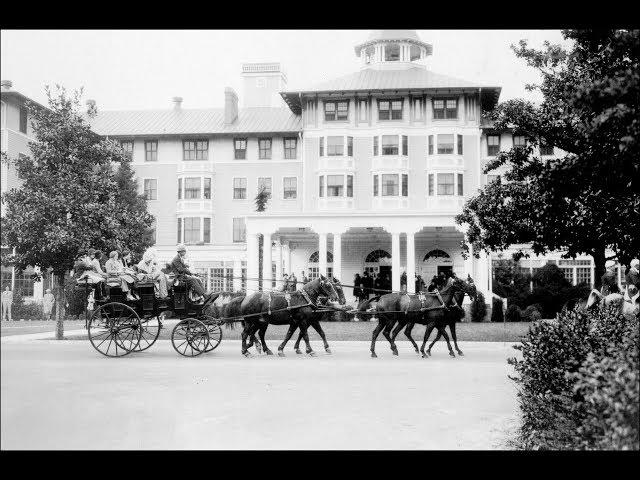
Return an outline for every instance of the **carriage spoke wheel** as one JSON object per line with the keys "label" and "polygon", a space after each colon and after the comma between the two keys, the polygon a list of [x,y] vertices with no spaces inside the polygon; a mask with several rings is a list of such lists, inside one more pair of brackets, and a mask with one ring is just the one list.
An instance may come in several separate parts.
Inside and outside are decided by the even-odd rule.
{"label": "carriage spoke wheel", "polygon": [[88,337],[94,348],[104,355],[110,357],[120,357],[128,354],[135,349],[140,343],[142,327],[140,320],[135,310],[124,304],[112,302],[101,306],[93,312],[88,327]]}
{"label": "carriage spoke wheel", "polygon": [[151,347],[159,337],[162,326],[162,324],[158,316],[149,318],[141,319],[141,323],[142,327],[139,344],[136,346],[135,351],[143,351]]}
{"label": "carriage spoke wheel", "polygon": [[191,318],[180,321],[174,328],[171,337],[172,344],[175,350],[181,355],[189,357],[194,357],[203,353],[209,343],[209,338],[207,326],[202,322],[196,319]]}
{"label": "carriage spoke wheel", "polygon": [[208,331],[209,341],[205,349],[205,352],[209,352],[215,350],[220,343],[222,339],[222,330],[220,326],[217,322],[207,322],[206,326]]}

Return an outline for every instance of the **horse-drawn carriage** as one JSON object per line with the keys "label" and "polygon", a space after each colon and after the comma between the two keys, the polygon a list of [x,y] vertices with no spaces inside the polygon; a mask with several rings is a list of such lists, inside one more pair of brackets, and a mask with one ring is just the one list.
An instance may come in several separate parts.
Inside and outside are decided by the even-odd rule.
{"label": "horse-drawn carriage", "polygon": [[[155,287],[153,282],[136,282],[135,289],[138,299],[128,300],[118,281],[111,284],[108,280],[105,285],[85,283],[76,286],[76,291],[87,299],[85,306],[85,317],[89,340],[96,350],[106,356],[117,357],[146,350],[156,342],[163,327],[162,319],[169,310],[180,319],[171,332],[172,345],[177,352],[184,356],[195,356],[214,350],[222,340],[221,322],[215,318],[207,316],[203,312],[206,303],[200,304],[194,302],[185,282],[178,276],[170,283],[169,296],[166,302],[162,302],[155,296]],[[88,307],[90,303],[95,304],[90,316]]]}

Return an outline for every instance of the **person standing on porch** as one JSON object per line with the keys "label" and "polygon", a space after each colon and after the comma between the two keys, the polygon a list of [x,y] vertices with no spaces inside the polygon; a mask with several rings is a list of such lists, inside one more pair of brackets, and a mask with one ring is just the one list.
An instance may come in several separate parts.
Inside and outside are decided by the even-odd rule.
{"label": "person standing on porch", "polygon": [[357,303],[359,303],[361,299],[362,295],[362,291],[361,284],[362,281],[360,275],[356,273],[354,277],[353,288],[353,294],[355,298]]}
{"label": "person standing on porch", "polygon": [[292,273],[289,279],[288,284],[288,291],[290,292],[294,292],[297,290],[298,282],[294,272]]}
{"label": "person standing on porch", "polygon": [[6,315],[9,322],[12,320],[11,313],[13,298],[13,293],[7,285],[5,289],[1,295],[1,300],[2,316],[1,320],[4,320]]}
{"label": "person standing on porch", "polygon": [[52,311],[55,303],[55,296],[51,293],[51,289],[47,288],[44,296],[43,297],[43,314],[44,320],[51,320]]}
{"label": "person standing on porch", "polygon": [[301,273],[302,274],[301,277],[302,285],[304,285],[309,282],[309,280],[305,273],[304,269]]}

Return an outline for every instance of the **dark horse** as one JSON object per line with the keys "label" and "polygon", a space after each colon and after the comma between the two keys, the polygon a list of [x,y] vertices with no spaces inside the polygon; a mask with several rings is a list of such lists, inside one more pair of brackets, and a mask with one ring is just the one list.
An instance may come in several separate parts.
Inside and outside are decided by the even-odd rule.
{"label": "dark horse", "polygon": [[[463,318],[465,314],[461,307],[465,294],[469,295],[472,299],[476,299],[477,291],[475,285],[469,276],[467,281],[463,281],[455,278],[454,283],[459,282],[460,288],[455,290],[451,304],[448,309],[444,311],[442,315],[436,313],[432,311],[424,311],[422,316],[409,315],[404,317],[400,316],[397,324],[392,333],[392,339],[394,340],[402,328],[406,326],[405,330],[405,334],[412,343],[416,353],[421,353],[423,357],[430,356],[432,347],[441,336],[444,336],[451,356],[455,356],[447,337],[445,327],[449,327],[455,348],[459,355],[464,355],[457,344],[456,327],[456,322]],[[419,352],[417,345],[411,336],[411,331],[415,323],[419,323],[427,326],[423,342]],[[424,348],[429,337],[434,328],[438,329],[438,334],[427,350],[426,355]]]}
{"label": "dark horse", "polygon": [[331,301],[335,301],[339,298],[333,282],[322,276],[304,285],[301,290],[289,293],[281,292],[258,292],[246,296],[240,305],[240,313],[244,318],[245,326],[242,333],[242,355],[248,355],[246,340],[257,331],[264,351],[269,355],[273,354],[266,344],[264,336],[268,324],[283,325],[289,325],[289,329],[283,342],[278,348],[278,355],[284,356],[283,349],[297,328],[300,328],[301,334],[306,344],[306,353],[313,355],[314,353],[309,342],[307,331],[309,320],[319,307],[317,302],[320,296],[327,296]]}
{"label": "dark horse", "polygon": [[[390,344],[391,350],[394,355],[398,355],[398,351],[393,338],[389,335],[396,322],[402,321],[404,325],[409,324],[422,323],[422,318],[428,318],[433,325],[445,338],[449,345],[448,335],[444,329],[445,323],[444,316],[452,302],[455,292],[464,292],[466,288],[463,281],[456,279],[450,286],[439,293],[431,292],[424,292],[422,301],[419,295],[411,295],[404,293],[392,293],[373,298],[361,304],[358,309],[361,312],[370,312],[375,311],[378,318],[378,323],[372,335],[371,349],[371,356],[376,358],[375,343],[378,336],[381,331]],[[417,346],[409,335],[416,350]],[[370,305],[375,302],[375,306]],[[449,344],[450,353],[452,351]]]}
{"label": "dark horse", "polygon": [[[245,327],[245,323],[241,318],[241,305],[246,295],[245,292],[228,292],[224,291],[213,294],[203,312],[205,315],[224,320],[227,327],[233,329],[236,321],[241,321],[243,328]],[[254,333],[250,339],[249,348],[255,344],[257,352],[261,354],[262,346],[260,342],[256,337]]]}
{"label": "dark horse", "polygon": [[[326,339],[326,336],[321,326],[320,321],[336,312],[328,311],[323,312],[317,312],[313,314],[308,321],[309,326],[313,327],[320,336],[323,342],[326,353],[330,354],[332,353]],[[346,299],[342,287],[337,279],[333,277],[333,283],[338,296],[338,301],[339,305],[346,305]],[[303,338],[301,331],[294,346],[296,354],[302,354],[302,352],[299,348],[300,343]],[[335,311],[339,311],[337,308]]]}

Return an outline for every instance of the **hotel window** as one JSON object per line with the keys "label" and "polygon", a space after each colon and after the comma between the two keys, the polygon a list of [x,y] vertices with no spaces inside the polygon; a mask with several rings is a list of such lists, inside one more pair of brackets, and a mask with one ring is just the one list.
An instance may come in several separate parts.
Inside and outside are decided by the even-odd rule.
{"label": "hotel window", "polygon": [[158,143],[155,139],[150,141],[144,141],[145,151],[145,162],[153,162],[157,161],[157,157]]}
{"label": "hotel window", "polygon": [[413,110],[414,120],[423,120],[424,118],[423,106],[422,99],[420,98],[416,98],[414,99],[413,100]]}
{"label": "hotel window", "polygon": [[247,138],[234,138],[234,159],[246,159],[247,142]]}
{"label": "hotel window", "polygon": [[408,155],[408,136],[403,135],[402,138],[402,155]]}
{"label": "hotel window", "polygon": [[297,198],[297,177],[283,177],[283,199],[293,199]]}
{"label": "hotel window", "polygon": [[326,101],[324,105],[325,107],[325,121],[348,121],[348,112],[349,100],[344,101]]}
{"label": "hotel window", "polygon": [[284,159],[297,159],[297,138],[292,137],[290,138],[284,138]]}
{"label": "hotel window", "polygon": [[319,140],[319,155],[320,157],[324,156],[324,137],[320,137]]}
{"label": "hotel window", "polygon": [[524,136],[520,135],[514,135],[513,138],[513,143],[514,147],[522,147],[526,146],[526,140]]}
{"label": "hotel window", "polygon": [[234,178],[233,183],[233,199],[246,199],[247,178]]}
{"label": "hotel window", "polygon": [[457,153],[458,155],[462,155],[463,153],[463,136],[461,135],[457,135]]}
{"label": "hotel window", "polygon": [[349,136],[348,138],[347,136],[347,155],[351,157],[353,156],[353,137]]}
{"label": "hotel window", "polygon": [[202,180],[204,180],[203,197],[205,199],[211,199],[211,178],[207,177],[206,177]]}
{"label": "hotel window", "polygon": [[200,193],[201,183],[201,177],[196,177],[194,178],[184,178],[184,185],[185,189],[184,198],[187,199],[200,199],[201,197]]}
{"label": "hotel window", "polygon": [[491,175],[487,175],[487,184],[489,184],[495,181],[500,181],[500,175],[493,175],[489,174]]}
{"label": "hotel window", "polygon": [[487,135],[487,150],[488,156],[495,156],[499,153],[500,149],[500,135]]}
{"label": "hotel window", "polygon": [[554,154],[554,149],[553,145],[545,144],[547,143],[542,142],[540,146],[540,155],[545,156],[555,155]]}
{"label": "hotel window", "polygon": [[319,197],[324,197],[324,176],[320,176],[319,179]]}
{"label": "hotel window", "polygon": [[211,243],[211,218],[207,217],[206,217],[204,218],[203,219],[203,242],[206,244]]}
{"label": "hotel window", "polygon": [[580,267],[576,268],[576,284],[586,283],[588,285],[592,284],[591,283],[591,268],[589,267],[585,268],[583,267]]}
{"label": "hotel window", "polygon": [[259,191],[263,188],[264,188],[269,198],[271,198],[272,194],[272,178],[270,177],[259,177],[258,180],[258,191]]}
{"label": "hotel window", "polygon": [[382,174],[382,196],[398,196],[399,190],[399,178],[398,174]]}
{"label": "hotel window", "polygon": [[121,147],[125,154],[129,160],[132,160],[133,155],[134,143],[132,140],[127,140],[125,141],[121,141]]}
{"label": "hotel window", "polygon": [[373,136],[373,155],[376,156],[378,155],[379,151],[379,137],[375,136],[374,138]]}
{"label": "hotel window", "polygon": [[183,217],[184,231],[184,243],[191,244],[200,242],[200,229],[201,217]]}
{"label": "hotel window", "polygon": [[454,173],[437,173],[437,195],[454,195]]}
{"label": "hotel window", "polygon": [[21,107],[19,113],[19,131],[22,133],[26,134],[27,132],[27,125],[28,111],[26,107]]}
{"label": "hotel window", "polygon": [[446,98],[444,99],[433,99],[433,119],[457,119],[457,99]]}
{"label": "hotel window", "polygon": [[399,100],[378,100],[379,120],[402,120],[402,114],[403,102],[400,98]]}
{"label": "hotel window", "polygon": [[14,290],[21,293],[25,297],[34,297],[34,281],[31,276],[31,274],[20,271],[16,268],[14,278],[15,285]]}
{"label": "hotel window", "polygon": [[208,158],[208,140],[187,140],[183,142],[183,161],[206,161]]}
{"label": "hotel window", "polygon": [[327,139],[327,156],[344,156],[344,137],[340,136],[328,136]]}
{"label": "hotel window", "polygon": [[180,177],[178,180],[178,199],[182,199],[182,180]]}
{"label": "hotel window", "polygon": [[144,179],[144,195],[147,200],[157,200],[157,179]]}
{"label": "hotel window", "polygon": [[272,155],[272,142],[270,138],[260,138],[259,141],[259,159],[271,159]]}
{"label": "hotel window", "polygon": [[233,242],[246,242],[246,226],[244,218],[233,218]]}
{"label": "hotel window", "polygon": [[366,107],[367,103],[366,100],[360,100],[359,103],[359,118],[358,116],[359,121],[367,121],[367,111]]}
{"label": "hotel window", "polygon": [[433,135],[429,135],[428,138],[428,154],[431,155],[434,153],[434,137]]}
{"label": "hotel window", "polygon": [[399,44],[388,44],[384,46],[385,54],[385,61],[399,61],[400,59],[400,48],[401,48]]}
{"label": "hotel window", "polygon": [[378,175],[374,175],[373,178],[373,194],[374,196],[378,196],[379,195],[379,191],[378,186],[379,177]]}
{"label": "hotel window", "polygon": [[463,196],[463,174],[459,173],[457,175],[457,193],[459,196]]}
{"label": "hotel window", "polygon": [[437,137],[437,154],[454,154],[454,134],[438,134]]}
{"label": "hotel window", "polygon": [[408,196],[408,174],[402,174],[402,196]]}
{"label": "hotel window", "polygon": [[344,189],[344,175],[327,175],[327,197],[342,197]]}
{"label": "hotel window", "polygon": [[399,151],[399,137],[396,135],[382,135],[382,155],[398,155]]}

